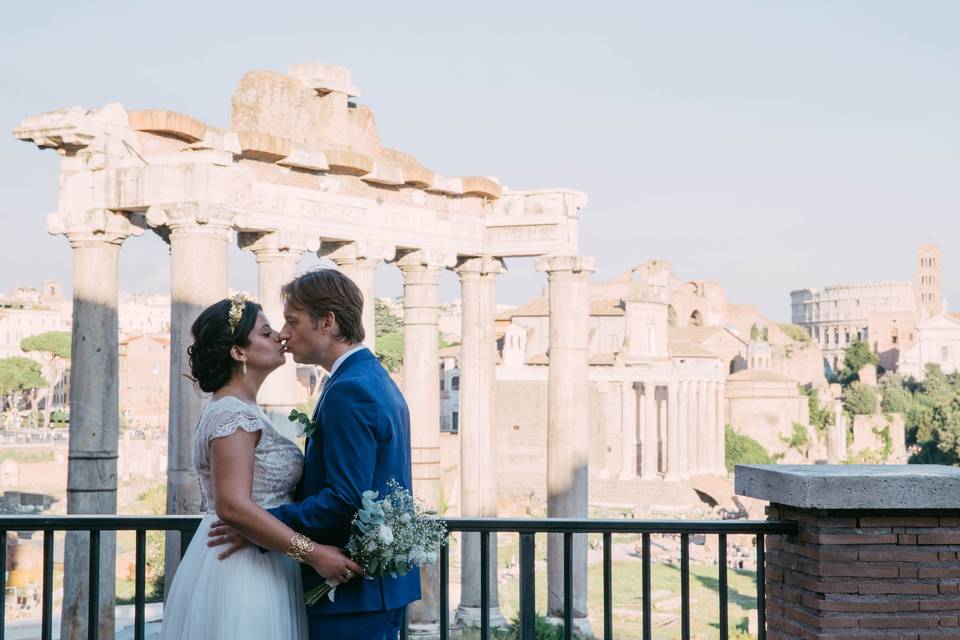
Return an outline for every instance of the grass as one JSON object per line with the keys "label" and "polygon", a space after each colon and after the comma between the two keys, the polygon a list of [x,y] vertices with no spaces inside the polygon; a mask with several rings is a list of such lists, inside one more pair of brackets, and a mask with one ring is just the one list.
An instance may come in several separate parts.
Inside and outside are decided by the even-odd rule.
{"label": "grass", "polygon": [[13,460],[20,464],[31,463],[48,463],[54,461],[54,451],[50,447],[38,448],[8,448],[0,451],[0,462],[8,460]]}

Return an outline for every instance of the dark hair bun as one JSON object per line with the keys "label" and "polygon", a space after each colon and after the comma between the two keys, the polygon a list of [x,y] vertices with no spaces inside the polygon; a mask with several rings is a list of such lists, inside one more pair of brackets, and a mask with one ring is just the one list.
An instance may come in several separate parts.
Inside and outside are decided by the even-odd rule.
{"label": "dark hair bun", "polygon": [[233,374],[238,364],[231,355],[232,346],[247,346],[249,342],[249,335],[255,324],[261,306],[252,302],[245,302],[242,317],[235,330],[231,333],[228,320],[231,300],[226,299],[213,304],[202,312],[193,323],[191,330],[194,341],[187,351],[192,375],[203,392],[213,392],[225,385]]}

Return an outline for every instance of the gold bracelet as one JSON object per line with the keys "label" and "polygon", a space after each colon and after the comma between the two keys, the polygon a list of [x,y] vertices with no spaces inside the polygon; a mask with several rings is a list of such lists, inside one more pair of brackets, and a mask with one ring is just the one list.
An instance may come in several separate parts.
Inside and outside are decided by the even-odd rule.
{"label": "gold bracelet", "polygon": [[306,556],[316,547],[316,543],[307,537],[296,532],[291,539],[291,547],[286,551],[286,555],[299,562],[306,562]]}

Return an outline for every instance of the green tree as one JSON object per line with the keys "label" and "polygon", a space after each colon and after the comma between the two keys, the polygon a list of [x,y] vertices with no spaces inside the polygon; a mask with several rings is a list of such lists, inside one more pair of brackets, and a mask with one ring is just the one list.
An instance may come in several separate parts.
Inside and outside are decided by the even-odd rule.
{"label": "green tree", "polygon": [[841,384],[845,386],[849,385],[853,381],[859,380],[859,372],[861,368],[868,364],[872,364],[876,365],[878,361],[877,355],[871,351],[867,343],[859,340],[855,340],[845,349],[844,364],[838,373],[838,377]]}
{"label": "green tree", "polygon": [[811,341],[810,336],[804,328],[795,324],[780,324],[779,327],[786,335],[795,341],[803,343],[807,343]]}
{"label": "green tree", "polygon": [[773,460],[770,455],[762,445],[748,436],[736,432],[729,424],[725,426],[725,443],[726,465],[728,471],[733,472],[736,465],[741,464],[771,464]]}
{"label": "green tree", "polygon": [[906,385],[902,377],[898,374],[888,373],[883,376],[878,383],[879,391],[882,396],[881,406],[883,413],[898,413],[907,416],[914,405],[913,393]]}
{"label": "green tree", "polygon": [[926,463],[955,464],[960,463],[960,378],[955,374],[945,375],[938,365],[927,365],[923,382],[915,394],[915,406],[908,418],[916,423],[914,434],[915,442],[922,448],[913,461]]}
{"label": "green tree", "polygon": [[23,339],[20,344],[21,348],[24,352],[40,352],[64,359],[69,359],[71,356],[71,333],[63,331],[53,331],[27,337]]}
{"label": "green tree", "polygon": [[845,410],[852,415],[872,415],[876,412],[877,394],[875,389],[858,381],[853,381],[845,388],[843,403]]}
{"label": "green tree", "polygon": [[808,454],[810,444],[808,430],[804,425],[797,422],[793,422],[792,427],[792,433],[790,438],[780,436],[781,441],[785,443],[789,449],[794,449],[804,456]]}
{"label": "green tree", "polygon": [[396,372],[399,368],[403,360],[404,344],[404,335],[402,331],[395,331],[378,336],[376,340],[376,353],[385,368],[391,372]]}
{"label": "green tree", "polygon": [[384,335],[396,332],[402,330],[402,320],[395,315],[387,304],[378,299],[375,302],[375,315],[376,337],[379,338]]}
{"label": "green tree", "polygon": [[55,390],[55,386],[65,373],[65,362],[71,358],[71,333],[63,331],[53,331],[27,337],[22,340],[20,345],[23,352],[35,352],[40,353],[44,360],[44,376],[49,381],[45,391],[44,414],[43,424],[49,427],[51,423],[52,405]]}
{"label": "green tree", "polygon": [[820,433],[825,432],[827,426],[834,423],[833,413],[828,406],[820,404],[818,391],[814,388],[801,386],[800,391],[808,398],[809,420],[811,425]]}
{"label": "green tree", "polygon": [[28,358],[16,356],[0,359],[0,407],[7,405],[11,411],[16,412],[24,393],[31,394],[35,404],[36,390],[47,384],[42,375],[40,364]]}

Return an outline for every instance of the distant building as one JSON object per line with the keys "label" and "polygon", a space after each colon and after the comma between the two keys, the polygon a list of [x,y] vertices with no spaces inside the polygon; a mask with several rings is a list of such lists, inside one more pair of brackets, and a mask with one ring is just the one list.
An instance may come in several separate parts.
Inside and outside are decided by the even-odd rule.
{"label": "distant building", "polygon": [[[812,342],[796,342],[749,305],[730,305],[719,282],[680,280],[666,261],[649,261],[612,280],[589,285],[588,346],[588,408],[590,431],[590,498],[594,503],[688,504],[703,476],[726,475],[723,447],[724,425],[732,423],[737,430],[753,435],[757,429],[776,451],[785,448],[781,436],[790,438],[794,422],[808,424],[808,402],[798,389],[800,383],[824,387],[821,350]],[[549,299],[538,297],[521,306],[498,313],[494,419],[501,498],[507,500],[528,495],[544,496],[550,332]],[[456,433],[459,419],[459,346],[440,351],[441,430]],[[767,339],[747,341],[752,328]],[[441,467],[455,470],[452,460]]]}
{"label": "distant building", "polygon": [[71,301],[64,299],[59,284],[53,281],[45,281],[39,290],[30,288],[16,288],[7,293],[0,293],[0,358],[15,356],[33,357],[39,361],[41,356],[26,354],[22,350],[20,344],[24,338],[52,331],[69,331],[72,326],[72,310]]}
{"label": "distant building", "polygon": [[879,365],[887,370],[896,370],[899,366],[902,352],[912,346],[917,338],[917,323],[942,311],[941,257],[939,248],[932,245],[924,245],[917,250],[917,282],[887,282],[829,286],[822,289],[799,289],[791,292],[792,322],[804,328],[823,351],[826,367],[834,372],[843,366],[845,349],[856,340],[865,341],[879,358]]}
{"label": "distant building", "polygon": [[168,420],[168,405],[170,346],[169,338],[165,335],[158,336],[136,336],[122,339],[119,346],[120,386],[120,409],[129,427],[161,427],[166,425]]}
{"label": "distant building", "polygon": [[921,381],[924,377],[926,366],[930,364],[936,364],[946,373],[960,372],[960,314],[942,313],[922,321],[916,326],[917,342],[904,352],[899,372],[906,376],[911,376]]}

